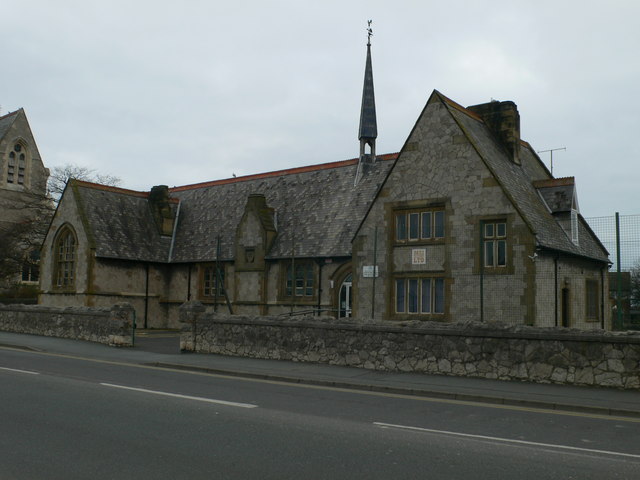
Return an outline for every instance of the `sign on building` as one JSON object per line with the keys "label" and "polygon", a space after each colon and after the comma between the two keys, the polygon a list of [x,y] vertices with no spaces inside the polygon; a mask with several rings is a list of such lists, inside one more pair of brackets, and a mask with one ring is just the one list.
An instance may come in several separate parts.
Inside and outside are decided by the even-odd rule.
{"label": "sign on building", "polygon": [[413,249],[412,252],[412,264],[415,265],[422,265],[426,264],[426,249]]}
{"label": "sign on building", "polygon": [[[378,277],[378,266],[375,266],[375,268],[372,264],[371,266],[363,266],[363,277],[365,278],[369,278]],[[375,274],[374,276],[374,272],[375,270]]]}

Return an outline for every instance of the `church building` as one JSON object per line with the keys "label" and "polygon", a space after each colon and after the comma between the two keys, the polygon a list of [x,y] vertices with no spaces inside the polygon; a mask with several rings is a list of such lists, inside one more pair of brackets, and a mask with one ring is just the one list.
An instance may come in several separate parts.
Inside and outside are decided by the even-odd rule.
{"label": "church building", "polygon": [[177,327],[179,305],[197,299],[212,309],[237,314],[273,315],[320,314],[366,322],[422,320],[446,322],[480,321],[593,329],[610,327],[607,291],[608,253],[580,215],[574,178],[554,178],[529,144],[520,138],[520,117],[515,103],[494,101],[465,108],[434,90],[399,153],[376,154],[377,127],[370,44],[368,41],[359,134],[360,151],[358,158],[177,187],[157,186],[141,192],[71,180],[62,197],[43,246],[40,303],[58,306],[76,305],[105,306],[124,301],[135,306],[139,327]]}
{"label": "church building", "polygon": [[0,273],[16,272],[0,280],[0,290],[16,283],[38,285],[38,266],[39,244],[42,239],[39,228],[34,228],[34,223],[44,219],[50,210],[46,187],[49,171],[44,166],[23,108],[0,117],[0,244],[0,260],[5,268],[0,269]]}

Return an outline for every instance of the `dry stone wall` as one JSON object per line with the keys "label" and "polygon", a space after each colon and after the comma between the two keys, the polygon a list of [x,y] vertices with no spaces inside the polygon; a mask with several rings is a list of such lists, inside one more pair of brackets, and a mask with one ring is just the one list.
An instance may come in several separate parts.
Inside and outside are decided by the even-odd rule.
{"label": "dry stone wall", "polygon": [[479,377],[494,379],[640,389],[640,336],[636,333],[618,333],[557,328],[541,328],[484,323],[441,324],[428,322],[375,324],[338,323],[332,318],[311,317],[292,319],[285,317],[224,316],[205,312],[205,308],[196,301],[181,306],[181,350],[245,357],[325,363],[378,370]]}
{"label": "dry stone wall", "polygon": [[31,334],[90,341],[116,346],[132,346],[132,330],[134,311],[131,305],[123,303],[106,308],[70,307],[64,308],[48,307],[37,305],[14,305],[0,306],[0,331]]}

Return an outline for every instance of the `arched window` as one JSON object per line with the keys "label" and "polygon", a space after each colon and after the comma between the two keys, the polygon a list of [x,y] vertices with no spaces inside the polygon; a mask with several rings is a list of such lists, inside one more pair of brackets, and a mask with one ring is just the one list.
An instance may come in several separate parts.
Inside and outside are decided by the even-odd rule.
{"label": "arched window", "polygon": [[15,152],[13,151],[9,153],[9,157],[7,173],[7,183],[14,183],[15,173],[16,161],[15,156]]}
{"label": "arched window", "polygon": [[25,184],[27,169],[27,148],[21,143],[16,143],[10,152],[8,158],[6,182],[12,184],[24,185]]}
{"label": "arched window", "polygon": [[70,227],[64,227],[58,236],[55,243],[54,256],[55,265],[54,270],[54,286],[64,288],[73,287],[75,280],[75,271],[77,242],[76,237],[73,231]]}

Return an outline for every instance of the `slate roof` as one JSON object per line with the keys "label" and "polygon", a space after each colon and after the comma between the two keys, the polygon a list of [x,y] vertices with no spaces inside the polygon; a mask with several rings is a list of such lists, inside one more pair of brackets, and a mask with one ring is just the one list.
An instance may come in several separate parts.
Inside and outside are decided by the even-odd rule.
{"label": "slate roof", "polygon": [[351,257],[351,241],[355,231],[397,155],[391,154],[378,156],[377,161],[368,167],[367,172],[354,187],[357,165],[357,159],[214,182],[170,189],[171,196],[181,199],[181,209],[173,261],[180,262],[215,259],[217,236],[220,235],[221,259],[233,259],[236,228],[242,216],[249,194],[264,194],[268,206],[275,209],[277,236],[266,258],[289,258],[293,248],[295,257]]}
{"label": "slate roof", "polygon": [[23,109],[20,109],[0,117],[0,139],[2,139],[9,130],[11,126],[17,117],[18,113]]}
{"label": "slate roof", "polygon": [[367,166],[367,172],[354,187],[357,159],[172,188],[169,195],[176,200],[172,206],[178,217],[175,238],[160,235],[147,200],[148,193],[103,186],[86,182],[73,181],[72,187],[98,257],[168,263],[170,252],[172,262],[202,262],[215,260],[219,235],[222,260],[233,259],[236,230],[250,194],[264,194],[268,206],[275,209],[277,236],[267,258],[290,258],[293,246],[296,257],[351,257],[351,238],[398,154],[379,155],[376,162]]}
{"label": "slate roof", "polygon": [[575,182],[573,177],[562,178],[538,181],[534,182],[534,186],[538,191],[552,213],[565,212],[569,212],[573,209],[577,209],[574,200],[576,197],[575,186]]}
{"label": "slate roof", "polygon": [[85,227],[98,257],[163,263],[168,261],[171,242],[171,237],[161,236],[153,218],[147,198],[149,193],[139,192],[74,180],[70,184],[80,211],[85,220]]}
{"label": "slate roof", "polygon": [[[354,185],[358,163],[355,159],[171,188],[169,192],[174,201],[172,207],[177,215],[174,237],[161,236],[153,218],[146,193],[75,181],[73,185],[76,198],[98,257],[155,262],[203,262],[215,260],[219,236],[221,260],[233,260],[236,231],[250,194],[265,195],[267,206],[275,210],[276,238],[266,258],[289,258],[293,253],[297,258],[350,257],[352,253],[351,241],[399,154],[378,155],[376,163],[364,165],[366,174]],[[555,198],[555,188],[570,196],[572,182],[554,179],[527,142],[521,142],[520,166],[511,160],[507,151],[478,115],[468,110],[436,91],[434,95],[441,100],[536,237],[538,246],[606,262],[609,254],[580,215],[579,243],[574,245],[552,213],[555,207],[558,216],[567,205],[564,200],[556,204],[546,198]]]}
{"label": "slate roof", "polygon": [[367,46],[367,52],[361,110],[359,129],[359,140],[366,139],[377,139],[377,123],[373,79],[371,55],[371,48],[369,43]]}
{"label": "slate roof", "polygon": [[481,119],[476,115],[436,91],[434,94],[438,96],[454,118],[476,150],[532,231],[535,234],[538,246],[598,260],[604,262],[608,262],[608,254],[595,235],[580,216],[580,240],[576,246],[567,235],[546,206],[534,185],[534,181],[544,180],[543,178],[532,176],[534,171],[543,171],[534,165],[541,161],[526,142],[522,142],[520,154],[521,165],[517,165],[509,157],[508,153]]}

